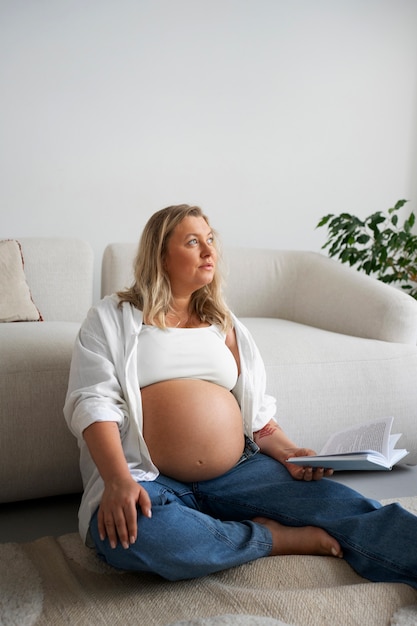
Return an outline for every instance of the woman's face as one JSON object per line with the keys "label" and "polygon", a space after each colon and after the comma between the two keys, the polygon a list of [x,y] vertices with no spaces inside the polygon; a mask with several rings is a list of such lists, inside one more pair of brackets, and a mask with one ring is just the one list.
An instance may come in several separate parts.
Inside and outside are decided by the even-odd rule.
{"label": "woman's face", "polygon": [[168,241],[164,267],[170,280],[173,296],[189,296],[195,291],[212,281],[214,276],[217,255],[213,240],[213,235],[210,227],[203,217],[187,216],[176,226]]}

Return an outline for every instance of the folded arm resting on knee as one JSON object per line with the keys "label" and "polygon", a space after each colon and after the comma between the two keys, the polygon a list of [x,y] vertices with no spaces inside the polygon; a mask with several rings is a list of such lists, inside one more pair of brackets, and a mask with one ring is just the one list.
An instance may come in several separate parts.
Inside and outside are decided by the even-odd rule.
{"label": "folded arm resting on knee", "polygon": [[325,470],[322,468],[300,467],[287,463],[287,459],[292,456],[312,456],[316,454],[314,450],[306,448],[300,448],[293,442],[289,438],[275,421],[272,418],[261,430],[254,432],[254,441],[260,448],[261,452],[277,460],[284,465],[293,478],[306,481],[319,480],[325,476],[332,476],[333,470],[329,469]]}

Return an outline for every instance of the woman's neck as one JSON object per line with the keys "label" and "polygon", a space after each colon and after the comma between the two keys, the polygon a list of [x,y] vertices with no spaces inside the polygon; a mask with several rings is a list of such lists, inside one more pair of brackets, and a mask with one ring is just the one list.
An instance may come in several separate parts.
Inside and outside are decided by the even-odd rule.
{"label": "woman's neck", "polygon": [[169,326],[175,327],[177,328],[182,327],[186,327],[190,325],[192,317],[196,317],[190,312],[190,298],[182,298],[180,299],[173,299],[169,307],[169,309],[166,315],[166,320]]}

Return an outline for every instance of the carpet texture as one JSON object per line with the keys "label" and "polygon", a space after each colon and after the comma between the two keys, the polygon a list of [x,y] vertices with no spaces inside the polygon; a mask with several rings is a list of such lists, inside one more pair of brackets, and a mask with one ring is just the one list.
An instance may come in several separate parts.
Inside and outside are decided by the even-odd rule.
{"label": "carpet texture", "polygon": [[[58,538],[46,537],[30,543],[0,544],[0,625],[5,626],[51,626],[65,624],[84,626],[95,624],[105,625],[182,626],[279,626],[280,622],[294,626],[384,626],[409,626],[412,622],[390,621],[415,614],[417,591],[406,585],[369,583],[359,576],[343,561],[328,557],[298,556],[270,557],[200,579],[171,583],[152,575],[134,574],[115,571],[98,560],[94,553],[86,548],[77,534],[68,534]],[[417,497],[399,499],[408,509],[417,514]]]}
{"label": "carpet texture", "polygon": [[199,618],[172,623],[167,626],[289,626],[282,621],[272,618],[259,616],[236,614],[238,615],[228,614],[219,616],[215,616],[208,618]]}
{"label": "carpet texture", "polygon": [[397,610],[392,617],[390,622],[390,626],[417,626],[417,604],[411,606],[403,607]]}

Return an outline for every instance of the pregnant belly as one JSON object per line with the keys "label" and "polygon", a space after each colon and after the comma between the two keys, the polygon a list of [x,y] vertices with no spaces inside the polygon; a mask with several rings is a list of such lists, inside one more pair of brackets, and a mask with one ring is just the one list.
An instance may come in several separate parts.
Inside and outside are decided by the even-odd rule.
{"label": "pregnant belly", "polygon": [[231,392],[221,386],[201,380],[179,379],[166,381],[147,386],[141,390],[143,407],[143,427],[144,437],[153,461],[160,472],[175,479],[187,482],[210,479],[223,474],[234,466],[241,456],[244,446],[244,439],[242,418],[239,406]]}

